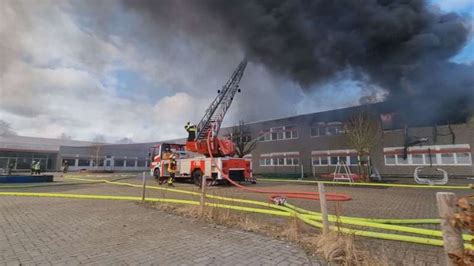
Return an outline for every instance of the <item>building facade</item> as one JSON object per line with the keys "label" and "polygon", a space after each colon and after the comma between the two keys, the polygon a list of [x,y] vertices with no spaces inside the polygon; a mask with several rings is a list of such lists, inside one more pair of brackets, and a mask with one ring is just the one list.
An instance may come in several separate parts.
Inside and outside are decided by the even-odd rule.
{"label": "building facade", "polygon": [[50,171],[58,169],[58,155],[61,145],[76,146],[87,146],[93,144],[92,142],[72,140],[29,137],[13,135],[7,136],[0,136],[0,173],[7,169],[9,165],[13,165],[13,172],[24,171],[29,171],[33,161],[39,162],[43,171]]}
{"label": "building facade", "polygon": [[[467,177],[474,176],[474,169],[472,161],[474,142],[474,117],[468,117],[463,121],[458,120],[450,124],[441,122],[410,125],[405,124],[402,119],[397,118],[396,111],[382,103],[366,106],[361,106],[265,121],[253,122],[244,125],[249,139],[258,139],[256,147],[247,157],[252,157],[254,174],[269,176],[309,176],[319,176],[334,172],[339,161],[344,161],[352,172],[356,172],[359,161],[369,162],[377,169],[381,176],[412,176],[416,167],[423,166],[426,173],[436,173],[438,168],[446,170],[450,176]],[[16,161],[16,170],[27,170],[33,160],[42,160],[46,170],[60,170],[63,161],[67,161],[71,170],[139,171],[146,170],[150,162],[149,149],[160,142],[129,144],[102,144],[63,140],[17,137],[17,139],[0,139],[0,168],[7,165],[10,160]],[[348,144],[345,124],[349,118],[361,112],[369,113],[376,118],[382,129],[374,139],[374,144],[369,153],[361,157],[354,148]],[[227,136],[234,130],[230,127],[221,129],[222,136]],[[165,142],[184,143],[186,139]]]}
{"label": "building facade", "polygon": [[66,160],[69,166],[69,170],[73,171],[86,170],[109,171],[142,171],[148,169],[149,161],[150,159],[148,155],[150,148],[158,143],[139,143],[135,144],[100,144],[82,147],[66,146],[61,146],[60,148],[58,160],[58,165],[61,165]]}
{"label": "building facade", "polygon": [[[383,176],[412,176],[416,167],[423,166],[423,170],[428,174],[436,173],[438,168],[448,171],[450,176],[468,177],[474,175],[472,160],[474,141],[474,117],[468,117],[464,122],[448,125],[430,125],[402,126],[401,122],[394,123],[390,117],[396,114],[381,104],[376,104],[369,107],[354,107],[330,111],[297,116],[274,120],[249,123],[245,125],[252,138],[259,138],[258,144],[251,154],[253,165],[254,173],[270,176],[285,175],[291,175],[300,176],[302,171],[307,176],[318,176],[334,172],[339,161],[344,161],[352,172],[356,171],[359,160],[369,161],[378,171]],[[360,157],[355,149],[348,144],[345,124],[350,117],[361,112],[368,112],[377,118],[382,128],[380,135],[375,138],[374,145],[367,156]],[[421,139],[420,143],[409,143]],[[227,129],[226,135],[232,130]]]}

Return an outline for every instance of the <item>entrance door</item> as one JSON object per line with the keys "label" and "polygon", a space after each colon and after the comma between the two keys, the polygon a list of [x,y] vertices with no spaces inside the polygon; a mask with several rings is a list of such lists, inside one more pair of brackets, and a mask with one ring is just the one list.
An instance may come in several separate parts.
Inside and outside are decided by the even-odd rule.
{"label": "entrance door", "polygon": [[17,158],[9,158],[9,164],[7,165],[13,164],[13,166],[12,170],[16,170],[17,166]]}
{"label": "entrance door", "polygon": [[0,174],[6,173],[8,168],[9,158],[0,158]]}
{"label": "entrance door", "polygon": [[104,166],[106,171],[111,171],[112,169],[112,159],[108,158],[104,160]]}

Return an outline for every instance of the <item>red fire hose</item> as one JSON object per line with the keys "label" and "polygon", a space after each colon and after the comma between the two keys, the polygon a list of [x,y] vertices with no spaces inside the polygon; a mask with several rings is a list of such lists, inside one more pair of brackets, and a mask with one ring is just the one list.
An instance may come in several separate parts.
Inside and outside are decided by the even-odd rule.
{"label": "red fire hose", "polygon": [[[224,178],[232,184],[237,187],[244,190],[252,192],[259,193],[272,194],[269,199],[273,202],[276,201],[280,198],[295,198],[300,199],[319,200],[320,198],[319,193],[313,192],[306,192],[284,191],[274,191],[270,190],[254,189],[243,186],[229,178],[228,175],[224,174],[221,168],[216,164],[216,167]],[[349,195],[336,193],[326,193],[326,200],[331,201],[347,201],[352,199]],[[207,146],[211,160],[214,160],[210,144],[210,136],[211,132],[209,132],[207,139]]]}

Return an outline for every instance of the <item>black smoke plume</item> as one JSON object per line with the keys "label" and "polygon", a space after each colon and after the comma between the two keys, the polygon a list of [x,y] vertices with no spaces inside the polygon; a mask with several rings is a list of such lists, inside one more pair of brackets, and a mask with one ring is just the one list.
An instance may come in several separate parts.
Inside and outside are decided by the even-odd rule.
{"label": "black smoke plume", "polygon": [[238,41],[250,60],[264,65],[273,72],[287,77],[297,82],[304,89],[313,89],[331,80],[335,75],[344,71],[350,73],[352,79],[365,81],[368,86],[376,86],[389,92],[388,100],[405,110],[409,115],[423,121],[436,121],[447,122],[460,114],[472,112],[474,99],[474,65],[458,64],[449,61],[465,44],[469,38],[469,18],[453,13],[443,13],[421,0],[278,0],[259,0],[133,1],[124,1],[128,8],[145,13],[157,23],[179,23],[188,34],[202,37],[218,25],[224,35],[222,40]]}

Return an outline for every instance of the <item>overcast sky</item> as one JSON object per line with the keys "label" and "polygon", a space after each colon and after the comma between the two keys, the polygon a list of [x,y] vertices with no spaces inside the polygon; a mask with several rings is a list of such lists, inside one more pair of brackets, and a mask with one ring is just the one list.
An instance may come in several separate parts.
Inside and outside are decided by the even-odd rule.
{"label": "overcast sky", "polygon": [[[155,31],[146,30],[147,19],[112,0],[95,1],[39,0],[0,0],[0,120],[10,123],[13,131],[20,135],[52,138],[67,135],[75,139],[90,140],[102,136],[111,143],[126,138],[141,142],[185,137],[184,125],[186,121],[198,122],[208,105],[243,57],[243,52],[239,45],[219,42],[224,34],[217,26],[206,40],[190,38],[183,32],[172,31],[176,25],[159,25]],[[374,92],[357,82],[338,77],[310,92],[301,90],[294,82],[270,73],[264,66],[251,63],[247,68],[241,85],[243,92],[237,96],[225,123],[232,124],[239,120],[251,121],[275,118],[349,106],[358,104],[360,97]],[[438,0],[429,2],[436,8],[473,15],[474,9],[471,0]],[[450,60],[462,63],[472,63],[474,59],[474,42],[472,38],[463,50]],[[377,92],[378,99],[383,99],[383,92]]]}

